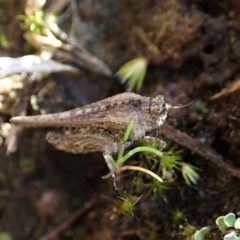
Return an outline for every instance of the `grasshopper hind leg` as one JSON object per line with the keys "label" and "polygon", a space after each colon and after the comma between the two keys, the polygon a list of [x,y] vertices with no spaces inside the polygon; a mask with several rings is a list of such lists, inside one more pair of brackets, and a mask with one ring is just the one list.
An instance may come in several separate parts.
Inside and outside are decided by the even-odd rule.
{"label": "grasshopper hind leg", "polygon": [[115,189],[117,189],[116,184],[116,179],[114,171],[114,167],[109,159],[109,155],[119,151],[119,150],[124,149],[131,145],[131,142],[126,142],[124,143],[115,138],[114,135],[102,129],[79,129],[77,132],[75,128],[72,132],[67,131],[63,131],[49,132],[46,137],[47,141],[53,145],[57,149],[76,154],[81,153],[97,152],[98,151],[103,152],[103,156],[106,162],[109,169],[114,182],[113,182]]}

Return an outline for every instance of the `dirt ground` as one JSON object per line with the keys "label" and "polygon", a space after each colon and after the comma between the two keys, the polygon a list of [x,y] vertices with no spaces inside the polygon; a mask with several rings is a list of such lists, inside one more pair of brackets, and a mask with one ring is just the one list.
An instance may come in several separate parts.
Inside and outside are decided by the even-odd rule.
{"label": "dirt ground", "polygon": [[[212,227],[205,239],[223,239],[223,235],[215,223],[216,218],[232,212],[240,216],[240,68],[240,0],[167,0],[141,0],[102,1],[86,0],[84,1],[47,1],[44,12],[58,11],[59,19],[58,25],[68,34],[73,34],[76,42],[107,66],[99,68],[77,63],[74,52],[64,58],[55,56],[57,61],[69,64],[79,69],[77,73],[52,73],[40,81],[29,81],[31,75],[26,75],[21,87],[11,78],[4,84],[0,78],[0,127],[0,240],[15,239],[22,240],[36,239],[113,240],[147,240],[190,239],[191,233],[186,235],[186,226],[198,229],[207,226]],[[181,151],[181,161],[192,164],[199,169],[200,178],[196,185],[186,185],[180,170],[175,169],[174,176],[163,188],[156,190],[149,179],[135,172],[127,171],[117,175],[119,191],[114,190],[111,177],[105,180],[101,178],[109,172],[101,153],[83,154],[74,155],[57,150],[44,139],[48,129],[20,129],[9,124],[9,119],[23,112],[27,115],[58,112],[81,106],[126,91],[125,85],[113,74],[107,74],[107,68],[113,73],[126,62],[137,57],[144,57],[148,63],[147,73],[140,94],[146,96],[164,95],[166,102],[176,105],[182,105],[195,101],[190,106],[170,111],[166,124],[157,132],[168,143],[166,151],[172,148]],[[35,49],[26,42],[20,19],[16,16],[24,14],[25,5],[24,1],[10,0],[1,0],[0,5],[0,35],[4,34],[8,41],[8,46],[0,46],[0,57],[17,57],[37,53]],[[130,160],[132,165],[143,165],[149,156],[136,155]],[[124,213],[122,204],[128,200],[136,203],[131,211]],[[34,109],[33,96],[38,96],[38,108]],[[157,157],[152,157],[150,169],[155,172],[154,163]],[[176,212],[182,212],[183,216],[176,220]],[[72,29],[74,18],[77,22],[75,32]],[[138,178],[144,179],[144,183],[137,185]]]}

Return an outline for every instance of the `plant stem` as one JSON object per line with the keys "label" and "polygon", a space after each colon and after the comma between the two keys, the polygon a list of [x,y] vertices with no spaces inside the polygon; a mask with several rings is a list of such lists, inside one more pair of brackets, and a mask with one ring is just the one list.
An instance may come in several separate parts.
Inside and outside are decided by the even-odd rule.
{"label": "plant stem", "polygon": [[143,172],[148,174],[160,182],[164,182],[163,181],[158,175],[151,171],[147,169],[137,166],[130,166],[126,165],[128,166],[122,166],[120,170],[122,171],[129,170],[134,170]]}
{"label": "plant stem", "polygon": [[138,147],[130,151],[123,157],[118,159],[116,165],[122,164],[129,158],[133,155],[139,152],[148,152],[156,155],[161,158],[163,155],[164,154],[160,151],[152,147],[148,146],[144,146],[142,147]]}
{"label": "plant stem", "polygon": [[[124,135],[123,142],[126,142],[128,139],[134,124],[134,123],[133,119],[128,125],[127,129]],[[118,161],[118,160],[123,158],[124,149],[121,149],[118,154],[117,163]]]}

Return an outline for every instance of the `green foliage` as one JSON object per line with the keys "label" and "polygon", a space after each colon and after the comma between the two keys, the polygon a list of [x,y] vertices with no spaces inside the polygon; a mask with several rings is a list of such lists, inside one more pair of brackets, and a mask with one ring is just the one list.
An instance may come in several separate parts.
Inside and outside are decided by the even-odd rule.
{"label": "green foliage", "polygon": [[11,235],[9,234],[11,233],[5,232],[0,232],[0,240],[12,240],[13,239]]}
{"label": "green foliage", "polygon": [[234,228],[236,229],[240,229],[240,218],[237,218],[234,224]]}
{"label": "green foliage", "polygon": [[197,229],[195,227],[191,225],[187,225],[184,229],[183,234],[186,238],[186,240],[204,240],[207,234],[209,233],[210,229],[209,227],[204,227],[199,230],[195,230]]}
{"label": "green foliage", "polygon": [[2,26],[0,26],[0,43],[1,47],[5,48],[5,49],[9,47],[9,42],[5,34]]}
{"label": "green foliage", "polygon": [[30,103],[32,107],[35,111],[38,111],[39,110],[39,106],[38,97],[35,95],[31,95],[30,99]]}
{"label": "green foliage", "polygon": [[161,158],[163,156],[163,152],[161,151],[160,151],[154,147],[150,146],[141,146],[143,147],[139,147],[135,148],[127,153],[127,154],[117,160],[117,164],[121,164],[125,162],[127,160],[133,155],[140,152],[144,152],[153,154]]}
{"label": "green foliage", "polygon": [[[153,178],[152,181],[148,181],[147,179],[143,180],[142,175],[140,175],[134,179],[134,185],[136,189],[144,188],[147,189],[148,194],[153,194],[162,195],[163,191],[168,188],[168,181],[163,181],[162,177],[168,180],[172,180],[172,175],[175,169],[179,169],[179,166],[181,166],[183,176],[187,184],[195,183],[199,178],[199,176],[195,170],[196,168],[192,165],[180,162],[181,157],[180,155],[182,151],[177,151],[171,148],[168,152],[163,152],[159,150],[155,147],[149,145],[147,146],[143,146],[137,147],[124,154],[124,150],[120,150],[116,161],[111,155],[107,155],[107,161],[111,163],[112,168],[114,168],[116,172],[119,172],[129,170],[135,171],[142,172]],[[125,165],[125,162],[136,153],[142,153],[149,161],[142,161],[142,166],[133,166]],[[127,129],[125,133],[123,141],[126,142],[128,139],[134,124],[133,120],[128,125]],[[156,167],[155,166],[155,172],[148,170],[152,168],[153,161],[155,161]],[[160,160],[153,160],[153,157],[149,158],[149,155],[154,155]]]}
{"label": "green foliage", "polygon": [[146,195],[161,196],[163,197],[164,195],[164,190],[168,189],[169,188],[168,183],[167,181],[160,182],[153,178],[153,181],[152,181],[148,183],[144,183],[145,190],[146,188],[147,190]]}
{"label": "green foliage", "polygon": [[[227,215],[218,217],[216,220],[216,224],[218,227],[223,233],[228,231],[228,233],[224,235],[224,240],[240,240],[240,238],[236,232],[235,233],[234,229],[240,229],[240,218],[236,219],[236,217],[234,213],[228,213]],[[233,228],[233,230],[229,232],[229,228]]]}
{"label": "green foliage", "polygon": [[183,236],[187,237],[185,238],[189,240],[194,233],[195,233],[196,229],[195,227],[189,224],[188,225],[184,227],[183,232],[182,231]]}
{"label": "green foliage", "polygon": [[173,211],[173,215],[172,218],[174,223],[178,223],[185,219],[186,219],[185,212],[186,211],[177,209],[174,213]]}
{"label": "green foliage", "polygon": [[45,22],[44,13],[42,10],[38,10],[29,15],[20,15],[19,18],[20,19],[23,21],[23,25],[22,25],[25,30],[36,33],[37,34],[43,34],[45,29]]}
{"label": "green foliage", "polygon": [[200,230],[198,230],[192,235],[191,240],[204,240],[206,235],[209,233],[210,229],[209,227],[205,227],[201,228]]}
{"label": "green foliage", "polygon": [[162,157],[161,158],[161,166],[168,169],[169,171],[173,171],[175,167],[176,169],[177,167],[180,163],[178,162],[181,160],[181,156],[179,155],[183,152],[181,151],[177,151],[173,149],[171,149],[166,152],[164,152]]}
{"label": "green foliage", "polygon": [[[218,217],[216,220],[216,224],[221,231],[222,233],[226,233],[223,238],[223,240],[240,240],[240,237],[238,231],[234,231],[240,229],[240,218],[236,219],[236,217],[234,213],[228,213],[227,215]],[[195,230],[194,226],[189,225],[184,228],[183,234],[186,238],[186,240],[204,240],[207,234],[209,233],[210,229],[209,227],[204,227],[199,230]]]}
{"label": "green foliage", "polygon": [[141,198],[140,196],[139,198],[132,200],[134,199],[130,199],[126,196],[124,197],[119,197],[122,201],[119,207],[119,212],[122,214],[131,214],[133,217],[133,214],[134,208],[137,203]]}
{"label": "green foliage", "polygon": [[195,171],[199,170],[198,168],[190,164],[184,163],[185,162],[181,163],[181,169],[183,177],[185,181],[188,185],[195,184],[196,184],[197,180],[201,179],[200,178],[199,174]]}
{"label": "green foliage", "polygon": [[40,35],[46,35],[53,36],[51,32],[48,27],[50,23],[56,23],[57,21],[57,15],[54,13],[53,13],[46,15],[44,14],[43,10],[39,9],[40,10],[32,11],[31,12],[31,13],[24,15],[19,15],[18,18],[23,21],[22,26],[26,31],[34,33]]}
{"label": "green foliage", "polygon": [[[139,147],[135,148],[127,153],[126,155],[123,155],[124,151],[123,150],[119,152],[118,157],[119,158],[115,161],[112,157],[111,155],[107,155],[108,159],[111,163],[115,169],[119,168],[122,170],[120,171],[127,170],[132,170],[141,171],[146,173],[150,175],[156,179],[161,182],[163,181],[160,177],[151,171],[147,169],[136,166],[126,166],[122,167],[122,164],[126,161],[133,155],[139,152],[147,152],[152,153],[160,157],[164,156],[163,155],[163,153],[155,148],[148,146],[144,146],[146,147]],[[134,123],[132,120],[128,125],[127,129],[124,136],[124,142],[126,142],[129,137],[132,128],[134,124]]]}
{"label": "green foliage", "polygon": [[224,236],[224,240],[240,240],[240,237],[235,233],[237,232],[233,231],[229,233]]}
{"label": "green foliage", "polygon": [[230,213],[224,216],[221,216],[216,219],[216,223],[219,229],[223,232],[227,231],[228,228],[233,227],[234,227],[235,221],[236,223],[236,218],[234,213]]}
{"label": "green foliage", "polygon": [[[129,123],[126,131],[124,135],[123,142],[126,142],[128,139],[134,124],[134,121],[130,121],[130,123]],[[122,148],[119,152],[118,156],[118,160],[116,161],[120,161],[122,159],[124,151]]]}
{"label": "green foliage", "polygon": [[223,232],[227,231],[228,228],[226,224],[225,225],[224,216],[221,216],[216,219],[216,223],[219,229]]}
{"label": "green foliage", "polygon": [[134,89],[135,87],[138,92],[142,89],[141,88],[143,83],[143,80],[146,74],[146,71],[148,63],[146,58],[141,57],[132,60],[123,65],[118,71],[117,74],[122,78],[122,82],[127,84],[128,90],[130,91]]}
{"label": "green foliage", "polygon": [[226,225],[228,228],[233,227],[234,227],[234,225],[236,221],[236,217],[234,213],[230,213],[224,216],[224,221]]}
{"label": "green foliage", "polygon": [[205,114],[209,113],[209,109],[207,108],[205,103],[201,100],[196,100],[194,103],[195,108],[199,110],[200,111]]}

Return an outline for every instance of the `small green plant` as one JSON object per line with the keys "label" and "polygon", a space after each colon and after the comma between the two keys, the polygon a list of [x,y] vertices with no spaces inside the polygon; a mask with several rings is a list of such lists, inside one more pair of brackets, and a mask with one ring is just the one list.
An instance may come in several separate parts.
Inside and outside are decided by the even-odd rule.
{"label": "small green plant", "polygon": [[233,231],[229,233],[224,236],[224,240],[240,240],[240,237],[235,233],[237,232]]}
{"label": "small green plant", "polygon": [[216,224],[220,230],[224,233],[228,231],[231,227],[233,230],[224,235],[224,240],[240,240],[240,238],[236,232],[235,233],[234,229],[240,229],[240,218],[235,219],[237,218],[236,217],[234,213],[230,213],[224,216],[221,216],[216,219]]}
{"label": "small green plant", "polygon": [[204,227],[199,230],[195,230],[197,229],[195,227],[191,225],[187,225],[184,229],[183,234],[186,238],[186,240],[204,240],[207,234],[209,233],[210,229],[209,227]]}
{"label": "small green plant", "polygon": [[130,91],[134,89],[135,87],[138,92],[142,89],[141,88],[143,83],[144,76],[145,78],[148,63],[147,59],[143,57],[141,57],[132,60],[123,65],[118,71],[117,74],[122,78],[122,82],[125,83],[127,83],[128,90]]}
{"label": "small green plant", "polygon": [[[108,159],[112,165],[114,169],[120,169],[120,171],[131,170],[139,171],[144,172],[148,174],[160,182],[163,182],[163,180],[156,174],[148,169],[137,166],[132,166],[126,165],[128,166],[122,166],[131,156],[137,153],[142,152],[146,152],[154,154],[157,156],[162,157],[163,155],[163,153],[155,148],[150,146],[141,146],[143,147],[139,147],[135,148],[127,153],[128,154],[124,155],[124,150],[120,150],[118,156],[117,160],[115,161],[111,155],[107,155]],[[126,142],[129,137],[131,130],[134,124],[134,123],[132,120],[128,125],[127,129],[125,133],[123,141]]]}
{"label": "small green plant", "polygon": [[240,229],[240,218],[237,218],[234,224],[234,228],[236,229]]}
{"label": "small green plant", "polygon": [[200,230],[198,230],[192,235],[191,240],[204,240],[206,235],[209,233],[210,229],[209,227],[205,227],[201,228]]}
{"label": "small green plant", "polygon": [[184,236],[186,240],[190,240],[193,234],[195,233],[196,229],[193,225],[187,224],[189,225],[186,225],[183,229],[182,235]]}
{"label": "small green plant", "polygon": [[131,214],[133,217],[133,212],[134,208],[137,203],[141,198],[141,196],[136,199],[137,198],[131,199],[126,196],[124,197],[119,197],[122,201],[119,207],[119,212],[122,214]]}
{"label": "small green plant", "polygon": [[[141,189],[145,188],[146,195],[152,195],[152,194],[156,196],[163,195],[163,190],[169,189],[169,183],[173,181],[175,174],[174,170],[178,168],[180,157],[180,151],[176,151],[172,149],[165,152],[160,151],[154,147],[148,144],[148,150],[156,151],[159,154],[157,155],[153,152],[149,152],[144,151],[140,152],[139,158],[144,159],[143,161],[138,161],[140,169],[154,169],[154,173],[164,179],[164,181],[160,181],[153,176],[153,179],[150,179],[146,176],[143,177],[143,171],[139,171],[139,173],[134,177],[132,186],[137,192]],[[122,171],[127,167],[126,171],[131,169],[127,166],[123,166],[119,165],[122,167],[118,168]],[[117,159],[121,159],[122,154],[121,156]],[[140,149],[144,150],[142,146]],[[145,173],[149,173],[147,172],[144,171]],[[146,146],[143,147],[146,148]]]}
{"label": "small green plant", "polygon": [[[240,218],[235,219],[237,218],[236,217],[234,213],[228,213],[227,215],[218,217],[216,220],[216,224],[220,231],[225,234],[223,238],[223,240],[240,240],[240,237],[238,231],[235,231],[240,229]],[[188,225],[184,228],[183,234],[186,238],[186,240],[204,240],[206,236],[210,231],[210,227],[204,227],[199,230],[195,230],[194,226]]]}
{"label": "small green plant", "polygon": [[53,35],[49,26],[56,23],[57,21],[57,15],[54,13],[50,13],[46,15],[44,13],[42,9],[38,9],[40,10],[32,11],[28,11],[30,12],[24,15],[19,15],[18,17],[21,21],[22,19],[22,27],[28,32],[34,33],[34,34],[42,36],[47,36],[51,38],[52,40],[55,39],[55,36]]}
{"label": "small green plant", "polygon": [[179,155],[183,152],[181,150],[177,151],[173,149],[171,149],[169,150],[163,154],[163,157],[161,159],[161,165],[171,171],[173,171],[175,167],[176,169],[177,167],[180,163],[178,162],[181,160],[181,156]]}
{"label": "small green plant", "polygon": [[223,232],[227,231],[229,227],[234,227],[234,223],[236,222],[236,218],[234,213],[230,213],[224,216],[221,216],[216,219],[216,223],[219,229]]}
{"label": "small green plant", "polygon": [[25,15],[20,15],[19,18],[20,19],[23,21],[23,25],[22,25],[25,30],[36,33],[37,34],[43,34],[45,29],[45,25],[46,23],[44,13],[42,10],[36,10],[38,11],[31,13],[33,14]]}
{"label": "small green plant", "polygon": [[2,26],[0,26],[0,46],[6,49],[7,48],[9,47],[9,42],[6,36]]}
{"label": "small green plant", "polygon": [[186,211],[177,209],[174,213],[173,211],[173,215],[172,218],[174,223],[178,223],[185,219],[186,219],[185,212]]}
{"label": "small green plant", "polygon": [[[187,184],[195,183],[200,178],[196,171],[197,168],[189,164],[183,163],[180,162],[180,155],[181,151],[176,151],[172,149],[166,152],[161,151],[152,146],[140,146],[142,147],[137,147],[131,150],[124,155],[124,150],[120,150],[118,154],[117,160],[114,160],[110,154],[105,156],[110,169],[114,169],[117,173],[118,172],[129,170],[142,172],[152,177],[154,181],[145,183],[139,179],[135,179],[137,189],[142,185],[148,188],[150,192],[157,193],[161,194],[163,189],[167,189],[166,180],[164,183],[161,177],[162,175],[165,179],[169,179],[166,172],[167,171],[172,174],[175,168],[178,169],[181,165],[183,176]],[[144,155],[152,154],[159,158],[158,167],[156,173],[148,169],[148,167],[136,166],[124,165],[125,162],[136,153],[144,153]],[[123,139],[123,142],[126,142],[128,139],[134,124],[132,120],[128,125],[128,126]]]}
{"label": "small green plant", "polygon": [[195,108],[202,112],[202,113],[207,114],[208,114],[210,110],[207,108],[205,103],[201,100],[196,100],[194,103]]}
{"label": "small green plant", "polygon": [[199,174],[195,171],[199,170],[198,168],[190,164],[189,164],[182,162],[181,165],[181,169],[183,177],[185,181],[188,185],[195,184],[196,184],[197,180],[201,179],[200,178]]}

